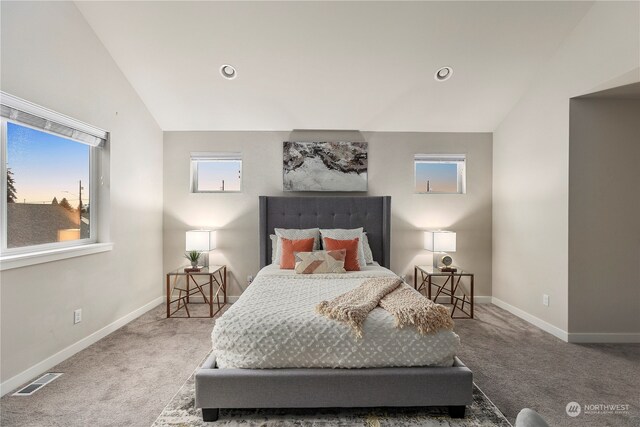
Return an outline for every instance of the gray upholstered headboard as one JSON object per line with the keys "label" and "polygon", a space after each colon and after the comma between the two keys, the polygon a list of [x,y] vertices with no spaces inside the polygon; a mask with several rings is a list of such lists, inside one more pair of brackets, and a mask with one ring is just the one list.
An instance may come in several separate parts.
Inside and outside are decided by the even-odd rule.
{"label": "gray upholstered headboard", "polygon": [[260,232],[260,264],[261,268],[271,263],[271,243],[269,235],[274,233],[274,228],[293,228],[297,229],[314,228],[338,228],[349,229],[363,227],[366,232],[373,255],[374,260],[386,268],[390,268],[390,224],[391,212],[390,208],[391,196],[375,197],[279,197],[259,196]]}

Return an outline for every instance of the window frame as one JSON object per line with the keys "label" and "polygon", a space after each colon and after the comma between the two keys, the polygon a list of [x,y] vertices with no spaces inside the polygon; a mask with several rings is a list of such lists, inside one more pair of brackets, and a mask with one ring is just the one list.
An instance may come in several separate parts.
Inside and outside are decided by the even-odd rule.
{"label": "window frame", "polygon": [[[198,194],[217,193],[221,194],[230,193],[239,193],[243,192],[243,160],[241,152],[190,152],[190,194]],[[240,162],[240,186],[239,190],[231,190],[227,191],[223,190],[199,190],[198,185],[198,163],[203,162],[221,162],[219,161],[236,162]]]}
{"label": "window frame", "polygon": [[[4,258],[16,255],[25,255],[90,245],[98,242],[98,232],[99,208],[97,204],[99,188],[99,160],[101,148],[92,146],[83,142],[77,141],[72,138],[54,133],[13,120],[1,116],[0,158],[1,192],[0,209],[2,213],[0,220],[0,257]],[[90,206],[89,227],[89,238],[60,242],[56,242],[12,248],[8,248],[8,223],[7,219],[8,209],[8,204],[6,199],[7,191],[7,128],[9,123],[47,133],[82,144],[89,145],[89,202]]]}
{"label": "window frame", "polygon": [[[421,194],[462,195],[467,193],[467,187],[466,183],[467,177],[467,153],[461,154],[414,154],[414,194]],[[457,192],[447,192],[433,191],[429,192],[425,191],[417,191],[417,165],[420,163],[445,164],[457,164]]]}

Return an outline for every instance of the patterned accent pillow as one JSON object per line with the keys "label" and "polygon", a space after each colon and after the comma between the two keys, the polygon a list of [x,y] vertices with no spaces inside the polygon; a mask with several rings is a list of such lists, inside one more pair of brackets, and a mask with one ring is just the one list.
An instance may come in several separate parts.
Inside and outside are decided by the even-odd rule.
{"label": "patterned accent pillow", "polygon": [[362,235],[363,239],[363,243],[364,255],[366,263],[367,264],[373,264],[374,261],[372,251],[369,244],[367,234],[365,231]]}
{"label": "patterned accent pillow", "polygon": [[282,242],[282,253],[280,265],[281,269],[295,269],[295,258],[294,254],[297,252],[307,252],[313,250],[314,240],[313,238],[304,239],[296,240],[290,240],[285,238],[281,238]]}
{"label": "patterned accent pillow", "polygon": [[359,265],[363,267],[367,264],[365,257],[364,250],[362,242],[363,242],[362,233],[363,235],[363,228],[362,227],[355,229],[321,229],[320,232],[323,239],[326,237],[336,240],[352,240],[358,237],[359,241],[358,248],[358,252],[357,256]]}
{"label": "patterned accent pillow", "polygon": [[313,237],[314,239],[314,245],[313,249],[316,250],[320,249],[320,233],[318,228],[306,229],[290,229],[274,228],[275,235],[279,238],[277,239],[276,254],[273,263],[280,264],[282,253],[282,245],[281,238],[286,238],[292,240],[296,240],[305,239]]}
{"label": "patterned accent pillow", "polygon": [[342,250],[306,252],[299,252],[295,253],[295,272],[299,274],[312,274],[335,273],[346,273],[344,265],[347,250],[341,249]]}

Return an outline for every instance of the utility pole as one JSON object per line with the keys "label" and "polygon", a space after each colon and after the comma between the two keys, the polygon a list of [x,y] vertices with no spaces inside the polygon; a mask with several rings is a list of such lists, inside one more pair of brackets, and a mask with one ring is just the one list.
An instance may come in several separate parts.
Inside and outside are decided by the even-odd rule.
{"label": "utility pole", "polygon": [[82,199],[82,189],[83,189],[81,180],[79,180],[79,196],[78,215],[78,225],[81,229],[82,225],[82,210],[83,206]]}
{"label": "utility pole", "polygon": [[221,191],[224,191],[225,189],[225,184],[224,180],[222,180],[222,184]]}
{"label": "utility pole", "polygon": [[429,179],[428,181],[427,179],[426,188],[427,193],[431,192],[430,183]]}
{"label": "utility pole", "polygon": [[81,180],[79,180],[79,204],[78,209],[81,213],[83,205],[82,200],[82,189],[83,189]]}

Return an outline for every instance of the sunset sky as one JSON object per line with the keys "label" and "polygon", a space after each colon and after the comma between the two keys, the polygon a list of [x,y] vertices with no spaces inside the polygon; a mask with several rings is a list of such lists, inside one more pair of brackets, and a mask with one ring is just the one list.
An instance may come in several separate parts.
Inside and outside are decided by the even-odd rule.
{"label": "sunset sky", "polygon": [[429,179],[432,192],[436,192],[457,193],[457,163],[416,162],[416,186],[415,191],[421,193],[426,192],[426,183]]}
{"label": "sunset sky", "polygon": [[59,201],[63,198],[67,198],[73,207],[77,207],[78,201],[79,179],[83,182],[82,200],[85,205],[89,203],[89,159],[90,149],[88,145],[22,126],[7,122],[7,166],[12,170],[17,196],[16,202],[39,203],[50,203],[55,196]]}
{"label": "sunset sky", "polygon": [[241,178],[240,180],[241,161],[237,160],[218,160],[214,161],[202,161],[198,162],[198,189],[201,191],[221,191],[222,179],[225,183],[225,191],[240,191]]}

